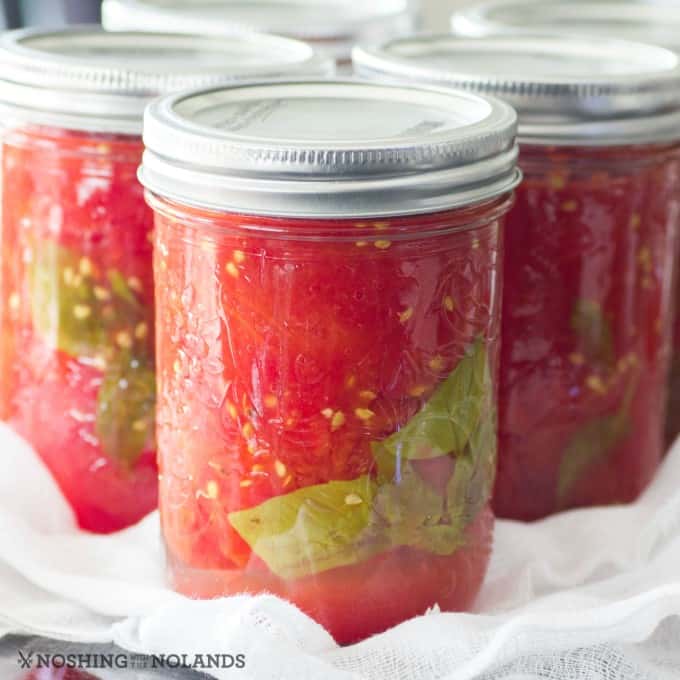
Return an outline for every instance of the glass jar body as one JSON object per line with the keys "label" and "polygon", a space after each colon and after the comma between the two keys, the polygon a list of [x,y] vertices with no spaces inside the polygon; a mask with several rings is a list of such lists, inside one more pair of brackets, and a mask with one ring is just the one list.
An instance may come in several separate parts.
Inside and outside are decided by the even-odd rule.
{"label": "glass jar body", "polygon": [[2,140],[2,244],[0,332],[0,416],[32,444],[54,476],[74,510],[81,527],[97,532],[110,532],[135,523],[158,504],[154,425],[155,384],[154,370],[152,244],[153,217],[135,175],[144,148],[139,137],[93,133],[23,124],[5,128]]}
{"label": "glass jar body", "polygon": [[495,493],[495,508],[499,516],[530,521],[567,508],[633,501],[651,480],[663,453],[663,427],[670,342],[672,289],[679,196],[677,147],[653,146],[620,148],[568,148],[524,147],[520,158],[525,177],[508,220],[504,287],[499,436],[499,472]]}
{"label": "glass jar body", "polygon": [[675,278],[675,318],[673,332],[673,341],[671,365],[669,383],[669,392],[667,404],[666,423],[666,443],[667,447],[671,446],[680,433],[680,273],[678,265],[676,265]]}
{"label": "glass jar body", "polygon": [[156,212],[155,272],[158,335],[160,504],[172,586],[193,598],[241,592],[271,592],[290,600],[328,628],[340,644],[357,641],[425,611],[437,602],[446,611],[469,608],[481,584],[490,552],[493,521],[489,505],[495,470],[496,373],[499,345],[502,220],[510,202],[508,196],[474,208],[417,217],[367,220],[292,220],[209,212],[148,196]]}

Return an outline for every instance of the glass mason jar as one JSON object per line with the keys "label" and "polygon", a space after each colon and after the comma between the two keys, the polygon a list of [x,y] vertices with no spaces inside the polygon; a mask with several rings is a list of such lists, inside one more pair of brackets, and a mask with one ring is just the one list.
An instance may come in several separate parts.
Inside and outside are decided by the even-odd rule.
{"label": "glass mason jar", "polygon": [[[663,455],[663,431],[672,317],[672,289],[680,197],[680,123],[677,55],[664,49],[631,43],[532,37],[468,39],[445,36],[396,41],[374,51],[356,51],[358,71],[372,77],[409,78],[486,90],[503,95],[519,108],[520,165],[526,175],[508,218],[504,287],[499,415],[499,464],[494,506],[500,516],[531,521],[566,508],[633,501],[650,481]],[[506,64],[507,71],[497,75],[497,63]],[[590,104],[598,97],[598,111]]]}
{"label": "glass mason jar", "polygon": [[663,453],[663,430],[669,362],[674,261],[680,200],[678,166],[680,151],[677,145],[654,145],[603,148],[522,146],[520,161],[525,177],[508,220],[504,288],[500,447],[501,453],[495,507],[499,515],[531,520],[569,507],[632,502],[653,478]]}
{"label": "glass mason jar", "polygon": [[320,53],[335,60],[339,69],[345,72],[351,71],[351,49],[355,44],[374,43],[415,32],[420,26],[420,0],[373,0],[363,3],[352,0],[336,0],[332,2],[301,2],[297,0],[206,0],[199,2],[187,2],[183,0],[104,0],[102,8],[102,22],[107,30],[138,30],[209,35],[232,35],[235,31],[252,30],[287,36],[308,42]]}
{"label": "glass mason jar", "polygon": [[481,37],[495,35],[521,35],[527,32],[555,35],[556,30],[563,34],[629,40],[672,48],[679,46],[678,31],[680,27],[680,7],[672,0],[568,0],[482,0],[455,10],[451,18],[453,33],[462,37]]}
{"label": "glass mason jar", "polygon": [[[188,595],[201,598],[240,592],[271,592],[288,599],[326,626],[340,643],[354,642],[421,613],[437,602],[445,611],[469,608],[483,580],[491,545],[493,521],[489,503],[496,467],[496,374],[499,343],[502,225],[516,181],[513,110],[504,104],[473,95],[335,81],[253,85],[168,98],[148,109],[145,130],[146,151],[141,176],[156,214],[156,276],[159,392],[158,437],[161,472],[160,505],[172,586]],[[255,113],[246,122],[239,113],[246,108]]]}
{"label": "glass mason jar", "polygon": [[[8,33],[0,40],[2,131],[2,209],[0,287],[0,416],[32,444],[54,476],[85,529],[106,533],[130,525],[157,506],[157,475],[154,427],[155,380],[154,363],[152,243],[153,217],[136,176],[143,149],[141,130],[144,105],[156,94],[186,86],[220,82],[239,75],[237,58],[224,67],[224,60],[241,53],[243,75],[281,72],[287,59],[293,71],[303,64],[320,66],[307,46],[275,38],[236,39],[227,47],[216,39],[190,40],[185,37],[137,34],[107,34],[95,27],[54,32],[28,31]],[[187,69],[188,56],[197,61]]]}
{"label": "glass mason jar", "polygon": [[672,355],[669,383],[669,391],[667,404],[667,408],[665,440],[668,447],[672,445],[680,433],[680,314],[678,308],[680,304],[680,279],[676,268],[676,279],[674,303],[675,305],[675,317],[674,321]]}
{"label": "glass mason jar", "polygon": [[[663,0],[571,0],[567,3],[557,0],[486,0],[478,5],[457,11],[452,18],[453,31],[460,35],[477,36],[502,33],[510,36],[528,30],[532,32],[553,32],[556,25],[560,30],[568,33],[634,40],[667,47],[680,52],[680,6]],[[670,445],[680,433],[680,276],[674,295],[676,308],[666,425],[666,444]]]}

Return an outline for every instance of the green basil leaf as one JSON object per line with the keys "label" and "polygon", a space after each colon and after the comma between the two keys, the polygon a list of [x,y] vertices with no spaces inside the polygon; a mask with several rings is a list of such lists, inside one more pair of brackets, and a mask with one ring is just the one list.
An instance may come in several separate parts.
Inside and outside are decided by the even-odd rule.
{"label": "green basil leaf", "polygon": [[464,533],[465,525],[460,518],[453,516],[448,522],[444,522],[434,526],[424,527],[422,534],[422,539],[415,547],[440,556],[448,556],[453,555],[456,551],[465,546],[465,537]]}
{"label": "green basil leaf", "polygon": [[[30,271],[32,320],[35,328],[49,344],[76,359],[96,359],[106,366],[102,384],[98,393],[95,430],[105,454],[126,464],[132,464],[145,449],[153,446],[154,426],[155,382],[151,349],[149,345],[147,312],[139,302],[122,274],[114,270],[98,273],[87,259],[52,241],[46,241],[35,249]],[[144,332],[136,335],[140,326]]]}
{"label": "green basil leaf", "polygon": [[[486,351],[482,342],[477,341],[452,373],[423,408],[402,430],[383,441],[371,443],[377,469],[377,480],[365,475],[357,480],[334,482],[300,489],[290,494],[273,498],[256,507],[229,514],[230,522],[255,553],[262,558],[273,572],[283,578],[296,578],[359,562],[392,548],[411,547],[438,555],[450,555],[464,545],[464,529],[489,501],[495,474],[496,446],[496,426],[491,380]],[[456,463],[444,495],[423,479],[414,462],[456,453]]]}
{"label": "green basil leaf", "polygon": [[255,553],[281,578],[293,579],[360,562],[393,548],[407,546],[440,555],[450,555],[463,545],[464,519],[447,511],[445,499],[421,479],[408,462],[399,484],[386,484],[379,486],[368,475],[355,480],[336,482],[303,488],[287,495],[273,498],[254,508],[229,514],[230,522]]}
{"label": "green basil leaf", "polygon": [[471,502],[473,495],[470,489],[471,483],[475,473],[475,462],[471,456],[467,454],[456,459],[455,469],[448,483],[446,493],[446,500],[447,510],[452,518],[455,518],[457,524],[464,525],[469,521],[468,514],[468,508]]}
{"label": "green basil leaf", "polygon": [[35,328],[45,339],[58,349],[74,357],[94,357],[101,353],[109,343],[106,331],[97,315],[98,304],[92,287],[86,278],[78,274],[80,259],[68,250],[54,243],[47,241],[34,251],[34,259],[30,269],[32,319]]}
{"label": "green basil leaf", "polygon": [[447,552],[431,548],[432,552],[439,554],[451,554],[466,544],[465,529],[477,516],[478,512],[489,503],[489,496],[482,501],[483,497],[473,490],[473,480],[478,473],[469,458],[461,457],[456,460],[456,468],[447,488],[447,497],[446,501],[448,521],[450,530],[446,537],[447,542],[443,544]]}
{"label": "green basil leaf", "polygon": [[463,526],[462,520],[447,508],[447,501],[428,484],[421,479],[410,463],[406,462],[404,466],[399,484],[391,484],[382,486],[377,494],[374,508],[376,513],[387,521],[387,532],[391,547],[407,546],[439,555],[452,555],[463,543]]}
{"label": "green basil leaf", "polygon": [[108,366],[101,386],[98,393],[95,432],[100,441],[103,451],[110,457],[119,461],[125,465],[132,465],[144,450],[154,447],[155,374],[151,363],[136,358],[128,351],[121,351]]}
{"label": "green basil leaf", "polygon": [[129,305],[134,306],[138,306],[138,301],[134,293],[121,273],[115,270],[110,270],[107,275],[112,291],[115,296]]}
{"label": "green basil leaf", "polygon": [[374,500],[373,510],[382,521],[383,526],[388,527],[393,539],[391,543],[395,545],[413,545],[417,540],[417,533],[423,526],[437,524],[442,520],[445,511],[444,500],[431,486],[424,481],[409,462],[404,462],[398,483],[384,484],[379,487]]}
{"label": "green basil leaf", "polygon": [[577,334],[581,342],[585,358],[592,363],[599,363],[609,366],[613,364],[615,355],[612,331],[609,323],[605,317],[599,303],[590,300],[582,299],[577,301],[572,314],[571,323],[572,328]]}
{"label": "green basil leaf", "polygon": [[488,406],[480,423],[469,443],[469,454],[474,462],[474,468],[467,485],[466,508],[466,516],[471,522],[483,508],[490,502],[496,477],[498,448],[497,429],[497,415],[492,403],[492,398],[490,393]]}
{"label": "green basil leaf", "polygon": [[630,408],[637,384],[637,375],[630,382],[620,408],[616,413],[594,419],[586,423],[581,430],[574,435],[566,447],[562,458],[558,474],[557,491],[557,501],[558,507],[564,507],[567,503],[570,495],[576,483],[581,480],[593,465],[607,458],[611,453],[629,433],[629,414]]}
{"label": "green basil leaf", "polygon": [[292,579],[355,563],[385,549],[386,545],[375,545],[376,537],[368,529],[372,513],[371,508],[376,489],[374,481],[367,475],[351,481],[338,481],[303,488],[289,494],[272,498],[254,508],[231,513],[228,520],[258,556],[265,561],[273,573],[283,578]]}
{"label": "green basil leaf", "polygon": [[142,322],[148,323],[147,314],[122,274],[114,269],[104,273],[92,271],[92,265],[88,263],[86,270],[82,266],[87,260],[55,242],[46,241],[36,248],[30,272],[32,320],[35,328],[43,338],[57,349],[75,358],[97,358],[111,354],[116,349],[115,336],[118,331],[126,332],[132,342],[135,328]]}
{"label": "green basil leaf", "polygon": [[497,446],[497,438],[495,416],[493,411],[489,408],[489,415],[483,419],[472,438],[466,454],[457,458],[454,473],[447,487],[447,507],[453,518],[464,526],[473,521],[480,511],[487,506],[491,499],[496,472]]}
{"label": "green basil leaf", "polygon": [[482,340],[477,340],[450,375],[440,386],[418,414],[402,428],[384,440],[372,443],[372,450],[381,477],[388,479],[393,477],[395,468],[394,459],[412,460],[433,458],[451,454],[462,454],[477,426],[491,390],[491,383],[486,349]]}

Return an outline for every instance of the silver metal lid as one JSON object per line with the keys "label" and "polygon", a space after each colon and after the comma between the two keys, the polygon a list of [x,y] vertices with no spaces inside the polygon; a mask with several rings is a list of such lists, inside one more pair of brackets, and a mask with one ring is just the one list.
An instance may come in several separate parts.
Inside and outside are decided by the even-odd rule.
{"label": "silver metal lid", "polygon": [[512,190],[518,182],[515,111],[509,106],[495,99],[458,91],[373,84],[356,80],[306,81],[251,83],[166,97],[151,104],[145,115],[144,140],[147,148],[139,178],[148,189],[174,201],[225,211],[291,217],[348,218],[429,213],[486,200]]}
{"label": "silver metal lid", "polygon": [[460,88],[499,96],[516,108],[519,114],[519,136],[522,141],[543,144],[573,144],[606,145],[661,142],[680,139],[680,56],[665,48],[630,42],[569,37],[525,35],[478,38],[460,38],[446,34],[399,39],[375,48],[355,48],[353,55],[355,69],[359,75],[373,79],[423,83]]}
{"label": "silver metal lid", "polygon": [[561,34],[583,34],[645,42],[677,49],[680,45],[680,4],[674,0],[486,0],[457,11],[452,18],[453,31],[458,35],[472,37],[496,34],[524,32],[557,32]]}
{"label": "silver metal lid", "polygon": [[312,42],[318,50],[339,61],[349,61],[353,45],[365,41],[381,41],[413,32],[419,25],[419,0],[371,0],[367,3],[356,0],[190,0],[104,0],[102,12],[102,21],[108,30],[138,30],[192,33],[205,35],[226,34],[241,31],[260,31],[288,36]]}
{"label": "silver metal lid", "polygon": [[333,66],[327,59],[316,56],[312,48],[304,43],[278,37],[253,34],[224,38],[142,33],[109,33],[92,25],[55,31],[30,29],[8,32],[0,36],[0,105],[9,105],[34,122],[95,131],[141,134],[144,108],[155,96],[184,89],[252,78],[326,75],[332,72]]}

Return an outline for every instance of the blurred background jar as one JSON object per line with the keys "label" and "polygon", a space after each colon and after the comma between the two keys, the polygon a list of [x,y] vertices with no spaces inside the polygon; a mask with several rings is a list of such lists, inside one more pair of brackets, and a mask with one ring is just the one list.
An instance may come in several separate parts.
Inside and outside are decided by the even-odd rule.
{"label": "blurred background jar", "polygon": [[[462,36],[478,36],[494,34],[504,34],[509,36],[526,32],[550,32],[556,30],[567,33],[597,37],[626,39],[663,46],[680,51],[680,3],[674,0],[487,0],[461,7],[452,17],[453,31]],[[677,310],[680,299],[680,276],[675,291],[675,314],[673,352],[670,374],[666,426],[666,442],[669,446],[680,432],[680,314]]]}
{"label": "blurred background jar", "polygon": [[[101,0],[51,0],[47,3],[43,0],[0,0],[0,28],[14,28],[33,25],[52,26],[64,24],[99,22],[101,17]],[[425,27],[440,30],[448,21],[453,9],[470,4],[465,0],[410,0],[417,14],[419,10]]]}
{"label": "blurred background jar", "polygon": [[309,42],[319,51],[335,59],[339,66],[348,70],[351,64],[351,50],[354,44],[380,41],[414,32],[420,25],[420,9],[416,0],[373,0],[369,2],[358,2],[354,0],[204,0],[188,2],[181,0],[104,0],[102,11],[103,25],[109,30],[138,30],[220,35],[253,30],[292,37]]}
{"label": "blurred background jar", "polygon": [[276,37],[251,35],[229,40],[135,33],[108,34],[98,27],[55,30],[27,29],[5,33],[0,39],[0,109],[2,116],[0,311],[0,416],[33,445],[67,496],[83,528],[104,533],[134,523],[156,506],[154,315],[151,232],[154,224],[136,176],[142,153],[142,117],[145,106],[156,95],[192,86],[215,84],[253,75],[324,74],[332,65],[316,56],[308,45]]}
{"label": "blurred background jar", "polygon": [[355,69],[370,79],[438,84],[495,94],[517,107],[519,115],[520,164],[525,176],[509,216],[506,237],[500,394],[499,471],[494,504],[499,516],[530,521],[572,507],[633,501],[652,479],[664,451],[663,432],[672,320],[672,305],[680,194],[678,169],[680,130],[680,68],[677,54],[664,48],[625,42],[521,34],[473,39],[442,35],[399,39],[378,48],[355,49]]}

